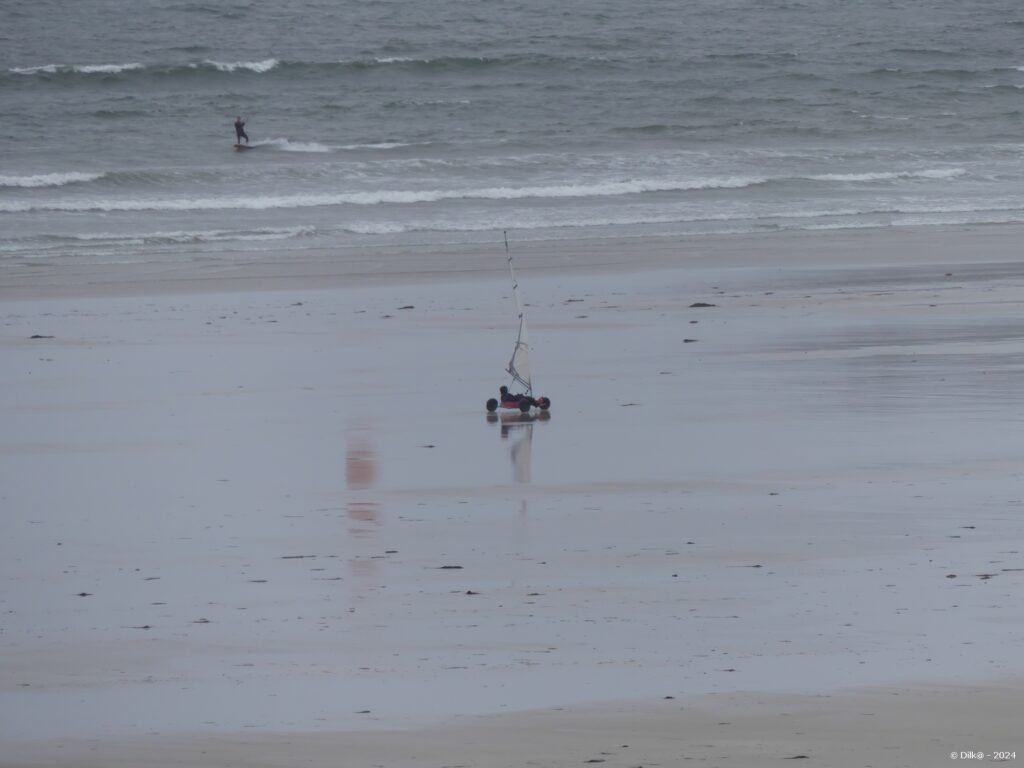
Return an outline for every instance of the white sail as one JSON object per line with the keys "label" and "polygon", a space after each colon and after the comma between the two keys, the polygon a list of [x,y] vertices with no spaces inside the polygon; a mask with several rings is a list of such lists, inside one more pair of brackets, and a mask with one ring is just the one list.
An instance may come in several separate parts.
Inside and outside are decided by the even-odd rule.
{"label": "white sail", "polygon": [[518,285],[513,266],[511,254],[508,246],[507,233],[503,233],[505,237],[505,245],[515,301],[520,323],[518,337],[508,366],[506,370],[512,376],[514,381],[525,387],[525,394],[532,396],[532,387],[529,364],[529,343],[523,308],[518,290]]}
{"label": "white sail", "polygon": [[532,395],[532,386],[528,359],[529,349],[527,330],[525,320],[520,312],[520,324],[519,333],[511,359],[506,370],[512,376],[513,380],[525,387],[525,394]]}

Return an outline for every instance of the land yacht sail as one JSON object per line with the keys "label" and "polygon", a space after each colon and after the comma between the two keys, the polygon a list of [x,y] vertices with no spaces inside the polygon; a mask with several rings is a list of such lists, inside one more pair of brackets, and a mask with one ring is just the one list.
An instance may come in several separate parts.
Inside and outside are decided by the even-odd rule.
{"label": "land yacht sail", "polygon": [[516,388],[523,388],[524,392],[518,393],[511,392],[512,387],[500,386],[500,399],[491,397],[486,403],[487,410],[492,413],[499,408],[518,410],[524,413],[529,413],[530,409],[536,407],[546,414],[551,404],[549,397],[534,397],[529,358],[530,348],[523,306],[518,287],[518,283],[508,242],[507,232],[503,232],[507,259],[519,323],[518,333],[511,357],[505,370],[513,378],[512,385]]}
{"label": "land yacht sail", "polygon": [[511,254],[508,243],[507,232],[503,232],[506,253],[512,284],[513,295],[515,299],[519,322],[518,335],[512,355],[506,370],[512,377],[514,381],[526,388],[524,394],[531,396],[533,391],[529,363],[529,347],[528,334],[522,302],[520,297]]}

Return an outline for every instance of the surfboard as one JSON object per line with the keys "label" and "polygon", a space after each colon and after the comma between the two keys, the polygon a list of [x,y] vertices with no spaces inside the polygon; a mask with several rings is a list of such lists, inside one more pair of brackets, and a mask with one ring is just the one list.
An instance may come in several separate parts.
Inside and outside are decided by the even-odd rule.
{"label": "surfboard", "polygon": [[253,148],[251,145],[245,144],[234,144],[234,149],[237,151],[247,150]]}

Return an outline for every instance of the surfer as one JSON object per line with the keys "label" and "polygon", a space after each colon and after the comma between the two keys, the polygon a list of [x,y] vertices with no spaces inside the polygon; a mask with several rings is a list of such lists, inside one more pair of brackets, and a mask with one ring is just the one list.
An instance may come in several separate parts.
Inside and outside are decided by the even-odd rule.
{"label": "surfer", "polygon": [[244,138],[246,144],[249,144],[249,138],[244,129],[245,124],[239,115],[234,122],[234,127],[236,134],[236,140],[239,145]]}

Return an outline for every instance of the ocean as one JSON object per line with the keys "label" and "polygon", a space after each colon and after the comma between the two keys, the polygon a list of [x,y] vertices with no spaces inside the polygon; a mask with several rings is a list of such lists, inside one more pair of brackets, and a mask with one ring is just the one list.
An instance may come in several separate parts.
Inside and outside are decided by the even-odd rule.
{"label": "ocean", "polygon": [[[536,0],[284,0],[280,2],[177,0],[3,0],[0,11],[0,281],[5,265],[59,269],[67,265],[248,260],[312,253],[340,259],[354,247],[471,243],[497,248],[503,228],[524,239],[660,235],[685,238],[710,233],[1024,222],[1024,7],[1016,0],[563,0],[555,4]],[[236,153],[232,122],[242,115],[254,149]]]}

